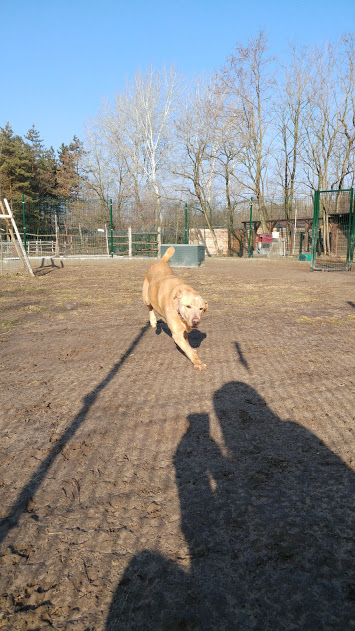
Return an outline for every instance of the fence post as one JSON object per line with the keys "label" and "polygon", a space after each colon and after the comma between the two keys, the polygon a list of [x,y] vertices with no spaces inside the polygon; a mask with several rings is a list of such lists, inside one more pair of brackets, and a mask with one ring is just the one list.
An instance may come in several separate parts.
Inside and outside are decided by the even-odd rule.
{"label": "fence post", "polygon": [[26,236],[26,231],[25,212],[25,198],[23,193],[22,196],[22,205],[23,223],[24,242],[24,247],[26,251],[26,243],[27,245]]}
{"label": "fence post", "polygon": [[110,199],[110,223],[111,241],[111,257],[113,258],[113,227],[112,208],[112,199]]}
{"label": "fence post", "polygon": [[187,203],[185,203],[185,244],[188,244],[188,220],[187,207]]}
{"label": "fence post", "polygon": [[295,254],[296,246],[296,240],[297,222],[297,205],[295,205],[295,209],[294,224],[293,243],[292,252],[293,256]]}
{"label": "fence post", "polygon": [[318,190],[314,192],[314,210],[313,215],[312,236],[311,259],[311,268],[314,269],[315,267],[317,251],[318,232],[319,210],[319,205],[320,193]]}
{"label": "fence post", "polygon": [[355,206],[354,191],[352,187],[350,190],[350,198],[349,221],[349,230],[348,239],[347,258],[346,269],[350,271],[353,261],[354,246],[355,226]]}
{"label": "fence post", "polygon": [[108,234],[107,225],[105,223],[105,234],[106,244],[107,254],[109,257],[110,253],[109,251]]}
{"label": "fence post", "polygon": [[251,197],[250,210],[249,230],[248,252],[248,258],[252,258],[253,256],[252,252],[251,251],[251,241],[252,223],[252,213],[253,201],[253,197]]}
{"label": "fence post", "polygon": [[59,229],[58,225],[57,214],[55,214],[55,255],[58,256],[59,254]]}
{"label": "fence post", "polygon": [[161,250],[161,226],[158,227],[157,240],[157,244],[158,248],[157,257],[159,258]]}
{"label": "fence post", "polygon": [[128,244],[129,258],[132,258],[132,229],[130,225],[128,228]]}

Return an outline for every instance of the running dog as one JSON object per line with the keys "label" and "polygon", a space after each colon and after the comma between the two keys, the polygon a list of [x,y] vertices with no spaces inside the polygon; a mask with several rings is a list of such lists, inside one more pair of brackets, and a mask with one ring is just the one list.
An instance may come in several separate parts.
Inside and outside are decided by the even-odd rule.
{"label": "running dog", "polygon": [[167,250],[160,261],[156,262],[148,269],[143,286],[143,302],[148,307],[150,323],[154,329],[158,325],[155,312],[165,319],[174,340],[199,371],[208,368],[199,358],[196,352],[190,345],[188,339],[188,333],[199,326],[202,314],[208,310],[208,304],[198,293],[180,279],[174,275],[168,262],[175,252],[175,248],[171,246]]}

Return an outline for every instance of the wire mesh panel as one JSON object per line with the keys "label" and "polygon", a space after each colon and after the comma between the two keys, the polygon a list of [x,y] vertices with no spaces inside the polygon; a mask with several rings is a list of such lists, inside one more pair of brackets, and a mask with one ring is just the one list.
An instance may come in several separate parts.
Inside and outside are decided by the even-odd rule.
{"label": "wire mesh panel", "polygon": [[132,233],[132,254],[142,256],[158,256],[158,234],[155,226],[149,231],[142,229],[136,231]]}
{"label": "wire mesh panel", "polygon": [[[158,232],[156,227],[134,227],[129,234],[127,229],[118,229],[120,222],[118,215],[117,204],[110,208],[110,204],[97,200],[86,200],[82,199],[72,200],[49,198],[36,201],[28,200],[11,204],[20,232],[23,237],[26,251],[29,256],[79,256],[126,255],[156,257],[158,253]],[[1,253],[7,252],[5,245],[9,238],[7,227],[0,225]]]}
{"label": "wire mesh panel", "polygon": [[[182,243],[199,235],[197,241],[206,244],[208,239],[212,242],[210,253],[234,256],[296,256],[302,259],[312,260],[313,269],[350,269],[354,247],[353,190],[342,191],[319,191],[314,196],[306,195],[291,199],[271,198],[254,199],[243,194],[228,208],[218,200],[211,204],[206,214],[194,204],[174,204],[164,209],[159,239],[163,243]],[[129,223],[122,214],[118,202],[108,203],[98,200],[45,198],[37,201],[26,200],[10,204],[28,256],[116,256],[133,256],[156,257],[158,253],[158,228],[144,221],[138,225],[139,212],[132,209]],[[0,225],[2,257],[9,257],[9,237],[7,226]],[[269,243],[263,242],[269,237]]]}
{"label": "wire mesh panel", "polygon": [[126,256],[130,255],[135,256],[154,257],[158,257],[158,234],[157,230],[154,226],[150,230],[144,229],[136,229],[131,232],[131,237],[129,237],[129,230],[117,230],[112,232],[112,243],[110,240],[110,246],[114,255]]}
{"label": "wire mesh panel", "polygon": [[353,249],[352,245],[354,225],[353,220],[353,189],[348,190],[328,191],[315,191],[312,237],[312,250],[311,267],[315,270],[350,270],[353,256]]}

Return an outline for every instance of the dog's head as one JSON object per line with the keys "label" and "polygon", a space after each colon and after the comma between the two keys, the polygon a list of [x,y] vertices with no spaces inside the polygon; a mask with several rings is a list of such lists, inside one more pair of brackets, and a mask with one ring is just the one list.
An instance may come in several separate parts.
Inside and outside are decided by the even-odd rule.
{"label": "dog's head", "polygon": [[200,295],[193,291],[185,291],[179,288],[174,296],[174,297],[179,315],[188,326],[192,328],[198,328],[202,314],[208,310],[208,304]]}

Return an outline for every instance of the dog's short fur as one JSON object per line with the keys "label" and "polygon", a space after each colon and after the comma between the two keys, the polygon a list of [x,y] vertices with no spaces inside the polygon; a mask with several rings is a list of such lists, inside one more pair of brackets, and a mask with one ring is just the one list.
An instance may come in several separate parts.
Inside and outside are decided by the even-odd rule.
{"label": "dog's short fur", "polygon": [[168,262],[175,252],[174,247],[169,247],[161,259],[148,269],[143,286],[143,302],[149,309],[150,324],[155,329],[157,325],[155,311],[166,320],[175,342],[184,352],[198,370],[202,370],[207,367],[198,357],[196,352],[190,345],[188,341],[188,332],[198,327],[202,315],[208,308],[207,302],[194,290],[173,274]]}

